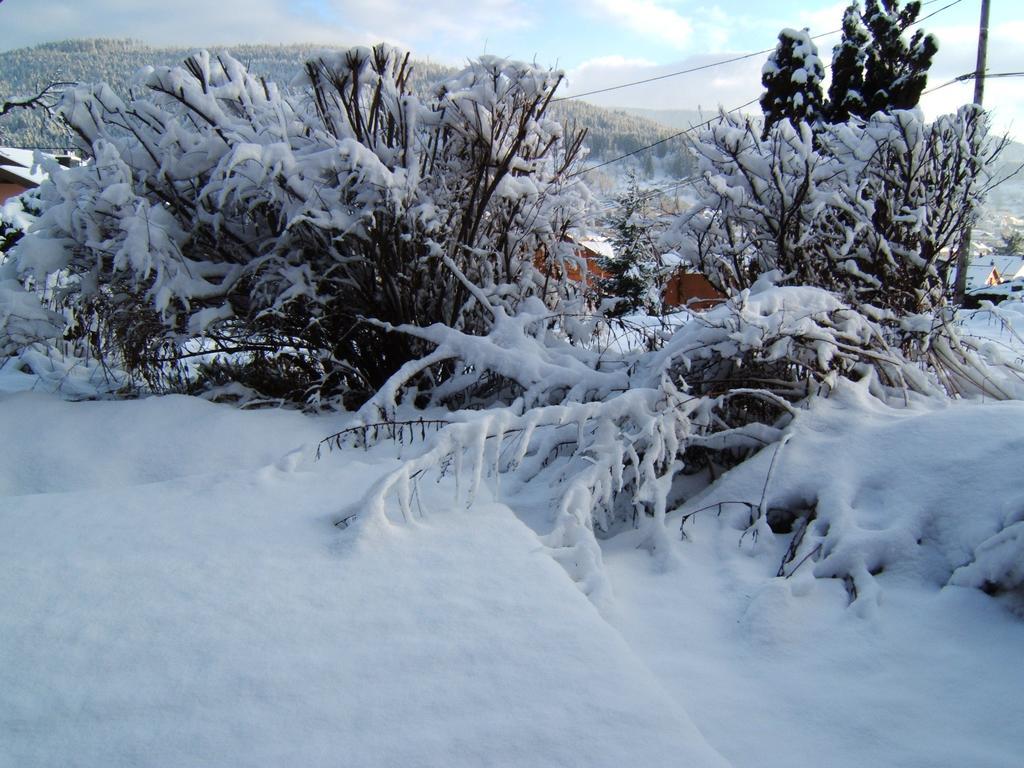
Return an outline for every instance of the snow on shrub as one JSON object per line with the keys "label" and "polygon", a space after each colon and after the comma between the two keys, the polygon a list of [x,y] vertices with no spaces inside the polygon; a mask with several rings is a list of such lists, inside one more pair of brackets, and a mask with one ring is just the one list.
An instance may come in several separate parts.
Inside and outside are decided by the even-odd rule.
{"label": "snow on shrub", "polygon": [[[668,558],[666,516],[703,481],[768,447],[776,458],[801,407],[856,380],[877,404],[959,395],[1007,399],[1024,395],[1024,366],[955,331],[943,305],[950,246],[974,215],[993,155],[982,113],[972,107],[927,126],[911,111],[813,131],[783,120],[762,139],[750,124],[725,117],[697,145],[706,172],[700,205],[676,223],[671,243],[731,296],[727,302],[639,345],[602,344],[593,333],[609,319],[585,316],[566,262],[575,258],[566,236],[587,215],[587,192],[573,172],[583,139],[544,117],[561,75],[483,56],[425,102],[408,89],[408,57],[381,45],[311,60],[291,93],[251,76],[236,60],[199,53],[180,68],[148,70],[143,94],[126,103],[104,86],[73,90],[61,110],[93,159],[81,168],[56,170],[38,192],[42,214],[13,252],[17,284],[38,286],[65,315],[64,338],[162,389],[177,380],[190,356],[230,355],[202,371],[206,381],[317,406],[335,398],[359,407],[349,425],[327,442],[419,437],[415,449],[344,516],[387,522],[390,498],[406,520],[417,515],[417,485],[426,475],[455,475],[457,497],[471,505],[486,477],[549,489],[554,498],[543,542],[599,605],[610,596],[595,536],[635,524],[651,551]],[[859,596],[871,591],[871,574],[926,526],[920,514],[891,526],[893,536],[860,535],[847,512],[854,504],[839,487],[835,504],[823,503],[827,489],[803,494],[787,522],[799,528],[783,568],[813,559],[817,575],[846,578]],[[1015,572],[1002,567],[1019,540],[1011,522],[958,578],[1016,584]],[[751,537],[772,532],[770,496],[743,502]]]}
{"label": "snow on shrub", "polygon": [[6,265],[0,265],[0,359],[14,355],[27,348],[40,342],[45,343],[59,336],[64,324],[63,317],[45,307],[35,292],[26,290],[22,282],[10,275]]}
{"label": "snow on shrub", "polygon": [[943,304],[948,275],[964,228],[974,221],[990,178],[990,167],[1005,143],[989,138],[987,117],[978,107],[967,106],[928,125],[915,110],[876,114],[867,121],[812,127],[806,123],[777,122],[763,137],[749,119],[726,115],[702,132],[694,146],[705,177],[698,187],[699,203],[676,222],[664,241],[728,294],[750,286],[760,274],[779,269],[790,284],[819,286],[834,291],[855,306],[869,305],[903,314],[928,312]]}
{"label": "snow on shrub", "polygon": [[329,54],[308,61],[290,91],[255,76],[229,55],[196,54],[181,67],[149,69],[142,74],[138,93],[125,101],[104,85],[72,89],[59,109],[90,161],[76,169],[51,169],[39,192],[40,219],[13,251],[21,278],[60,279],[54,296],[69,316],[68,335],[104,359],[116,362],[159,389],[173,383],[183,361],[200,351],[231,353],[208,373],[212,380],[236,380],[287,400],[315,405],[335,396],[358,404],[424,348],[413,338],[388,332],[370,318],[397,325],[441,323],[477,332],[485,322],[475,298],[448,268],[452,263],[496,302],[510,308],[533,295],[556,307],[574,292],[557,262],[574,258],[564,238],[584,218],[589,194],[579,178],[571,178],[583,137],[544,116],[562,74],[492,57],[481,57],[425,101],[411,91],[409,57],[384,45]]}
{"label": "snow on shrub", "polygon": [[1022,585],[1021,555],[1024,496],[1020,492],[1016,466],[1024,442],[1018,430],[1006,428],[1024,417],[1024,407],[1020,402],[951,404],[942,398],[911,396],[908,403],[886,403],[871,393],[868,379],[858,383],[842,380],[831,398],[817,398],[806,408],[800,409],[786,431],[786,437],[681,506],[684,524],[696,516],[718,514],[741,532],[738,536],[745,549],[779,553],[777,575],[788,579],[799,573],[844,580],[858,611],[870,615],[884,598],[884,582],[906,580],[941,587],[949,584],[982,588],[993,593],[1017,589]]}
{"label": "snow on shrub", "polygon": [[[433,350],[419,361],[408,363],[362,407],[348,427],[327,442],[365,444],[378,437],[417,439],[414,451],[343,517],[346,521],[361,514],[386,520],[386,501],[393,496],[403,517],[415,517],[416,483],[429,474],[455,474],[459,497],[471,503],[484,477],[548,486],[556,499],[544,542],[597,603],[605,602],[608,593],[595,536],[635,524],[653,552],[668,557],[666,518],[693,473],[732,465],[781,438],[799,403],[833,388],[843,377],[862,377],[877,397],[899,399],[941,391],[935,382],[887,345],[882,327],[820,288],[774,286],[767,278],[677,330],[656,350],[612,351],[569,342],[560,326],[568,319],[550,313],[537,298],[521,304],[515,316],[479,296],[493,323],[487,335],[476,335],[439,325],[393,327],[394,331],[427,343]],[[409,385],[429,367],[446,364],[462,372],[434,391],[430,401],[411,399]]]}
{"label": "snow on shrub", "polygon": [[1015,590],[1020,591],[1024,586],[1024,508],[1019,508],[1007,516],[1003,527],[996,533],[976,546],[972,561],[956,570],[950,580],[950,584],[980,588],[990,593],[997,593]]}

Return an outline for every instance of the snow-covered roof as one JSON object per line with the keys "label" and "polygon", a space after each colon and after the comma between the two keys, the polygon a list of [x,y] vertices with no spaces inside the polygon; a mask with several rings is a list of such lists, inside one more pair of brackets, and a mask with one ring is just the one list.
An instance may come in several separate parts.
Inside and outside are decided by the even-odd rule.
{"label": "snow-covered roof", "polygon": [[0,147],[0,176],[8,177],[12,181],[19,181],[29,186],[38,186],[46,178],[46,174],[36,165],[34,157],[34,150],[16,148]]}
{"label": "snow-covered roof", "polygon": [[611,259],[615,257],[614,248],[607,238],[599,236],[587,236],[578,240],[578,244],[602,257]]}
{"label": "snow-covered roof", "polygon": [[1019,298],[1024,297],[1024,278],[1018,279],[1014,279],[997,285],[989,286],[982,286],[969,291],[970,295],[995,301],[997,298]]}
{"label": "snow-covered roof", "polygon": [[997,254],[989,252],[983,255],[975,254],[967,271],[967,288],[976,288],[984,286],[993,269],[997,271],[1002,279],[1006,280],[1015,277],[1024,276],[1024,258],[1019,255]]}
{"label": "snow-covered roof", "polygon": [[12,164],[27,168],[31,168],[34,163],[34,154],[35,150],[30,149],[18,148],[0,147],[0,158],[6,164]]}

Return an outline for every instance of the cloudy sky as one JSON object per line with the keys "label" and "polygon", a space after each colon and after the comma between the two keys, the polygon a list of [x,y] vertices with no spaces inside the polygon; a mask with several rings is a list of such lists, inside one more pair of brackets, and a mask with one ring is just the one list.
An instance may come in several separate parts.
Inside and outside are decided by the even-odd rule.
{"label": "cloudy sky", "polygon": [[[663,74],[773,46],[782,27],[809,27],[813,35],[829,32],[839,27],[844,3],[825,0],[527,0],[205,0],[0,0],[0,51],[74,37],[132,37],[155,45],[218,46],[246,42],[307,42],[337,45],[389,41],[409,49],[418,57],[456,65],[483,51],[559,67],[567,72],[570,91],[576,93]],[[759,95],[762,57],[587,98],[602,105],[679,109],[734,107]],[[922,25],[940,39],[940,52],[931,71],[930,86],[937,86],[974,69],[980,0],[927,0],[921,15],[936,13]],[[991,0],[989,72],[1024,72],[1024,1]],[[985,104],[993,110],[997,127],[1024,138],[1024,78],[1004,78],[986,82]],[[972,84],[958,83],[925,95],[922,105],[931,117],[971,99]],[[838,34],[817,40],[826,62]]]}

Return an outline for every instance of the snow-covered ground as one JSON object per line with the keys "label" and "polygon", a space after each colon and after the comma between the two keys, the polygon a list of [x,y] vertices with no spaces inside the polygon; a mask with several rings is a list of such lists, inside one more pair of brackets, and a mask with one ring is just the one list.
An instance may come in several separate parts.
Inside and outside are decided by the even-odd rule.
{"label": "snow-covered ground", "polygon": [[[52,394],[12,391],[32,384],[29,376],[9,369],[0,391],[0,766],[268,765],[435,766],[904,766],[1000,768],[1022,765],[1024,707],[1024,624],[1012,595],[995,599],[972,587],[945,585],[1003,525],[1024,516],[1020,458],[1024,453],[1024,404],[972,402],[890,409],[850,386],[799,416],[770,471],[774,447],[729,474],[669,519],[718,501],[767,501],[767,507],[816,503],[832,559],[794,563],[777,578],[789,536],[741,537],[748,508],[737,505],[696,513],[670,552],[653,559],[629,531],[601,543],[615,602],[601,614],[539,543],[543,496],[480,495],[470,508],[456,501],[451,480],[419,482],[415,520],[399,523],[367,516],[342,529],[333,525],[377,479],[396,465],[397,446],[339,450],[315,459],[315,445],[342,421],[276,410],[244,411],[181,396],[122,402],[67,402]],[[850,567],[886,541],[884,563],[866,563],[856,602],[827,568]],[[968,328],[1017,349],[1004,326],[979,313],[967,321]]]}
{"label": "snow-covered ground", "polygon": [[521,766],[726,765],[700,736],[681,706],[541,548],[536,537],[504,505],[483,502],[457,509],[443,486],[423,500],[436,511],[412,525],[356,524],[342,530],[333,525],[338,513],[394,462],[387,452],[333,454],[313,463],[314,444],[335,426],[330,420],[277,411],[243,412],[180,396],[128,402],[65,403],[47,394],[0,395],[0,531],[0,766],[35,766]]}
{"label": "snow-covered ground", "polygon": [[998,350],[998,357],[1014,360],[1024,355],[1024,302],[1018,301],[1003,301],[997,305],[993,304],[980,309],[960,311],[958,318],[962,332],[989,341],[993,351]]}
{"label": "snow-covered ground", "polygon": [[[737,766],[949,766],[1019,767],[1024,750],[1024,670],[1018,658],[1024,645],[1024,622],[1011,598],[992,599],[979,590],[945,585],[954,569],[971,560],[975,547],[994,535],[1007,516],[1024,517],[1024,486],[1020,481],[1020,460],[1024,453],[1024,403],[990,403],[891,411],[853,389],[800,415],[764,486],[774,448],[727,475],[710,492],[686,505],[692,511],[719,501],[757,501],[766,493],[768,507],[794,507],[813,499],[839,535],[828,559],[787,566],[788,578],[775,578],[790,537],[743,537],[749,510],[734,503],[703,510],[686,523],[688,540],[677,542],[673,569],[641,568],[630,534],[609,541],[604,549],[626,640],[685,707],[710,743]],[[835,566],[828,561],[883,552],[872,589],[863,589],[852,606],[842,580],[813,577]]]}

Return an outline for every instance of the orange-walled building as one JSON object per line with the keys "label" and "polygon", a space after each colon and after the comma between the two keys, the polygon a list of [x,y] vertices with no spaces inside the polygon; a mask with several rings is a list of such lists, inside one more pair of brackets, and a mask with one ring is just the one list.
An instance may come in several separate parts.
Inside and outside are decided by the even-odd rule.
{"label": "orange-walled building", "polygon": [[0,204],[11,198],[39,185],[44,175],[32,172],[33,158],[32,150],[10,149],[0,147]]}
{"label": "orange-walled building", "polygon": [[[0,204],[15,196],[39,186],[47,175],[35,166],[35,151],[31,149],[0,147]],[[70,167],[79,164],[80,160],[72,155],[64,152],[48,155],[57,160],[61,166]]]}
{"label": "orange-walled building", "polygon": [[[698,311],[705,310],[725,301],[727,297],[713,286],[704,275],[687,271],[679,266],[665,281],[662,293],[662,306],[665,311],[683,307]],[[567,265],[567,275],[572,281],[585,282],[588,287],[594,287],[598,281],[609,276],[600,266],[601,259],[614,257],[614,253],[609,243],[601,238],[584,238],[573,242],[577,248],[577,255],[586,261],[586,275],[578,266]],[[539,252],[535,257],[535,265],[542,270],[547,269],[543,254]]]}

